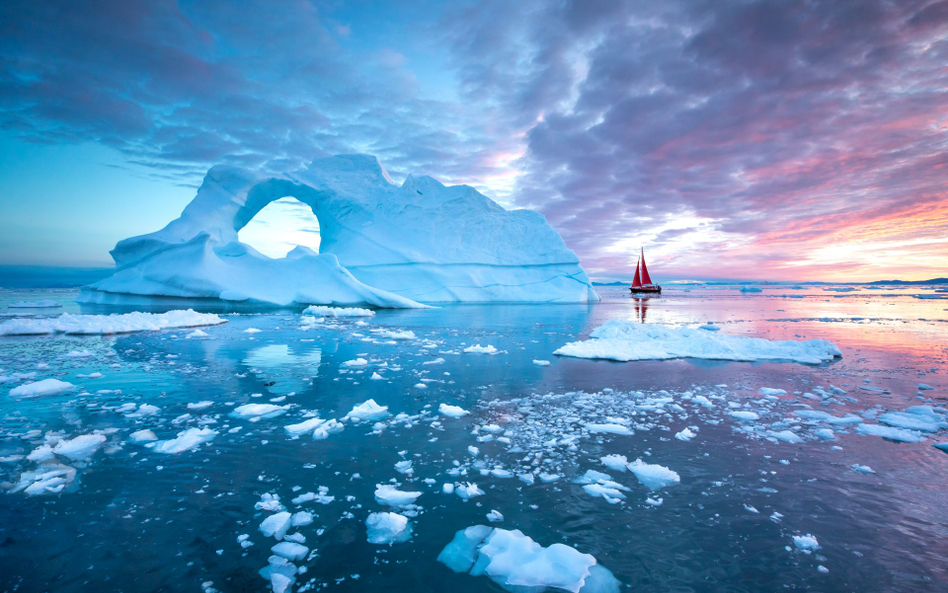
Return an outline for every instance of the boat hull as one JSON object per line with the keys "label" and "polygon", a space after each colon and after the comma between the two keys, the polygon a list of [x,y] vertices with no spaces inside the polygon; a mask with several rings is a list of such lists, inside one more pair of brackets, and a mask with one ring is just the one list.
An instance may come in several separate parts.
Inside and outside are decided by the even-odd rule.
{"label": "boat hull", "polygon": [[628,288],[632,294],[660,294],[662,290],[661,286],[655,285],[650,286],[632,287]]}

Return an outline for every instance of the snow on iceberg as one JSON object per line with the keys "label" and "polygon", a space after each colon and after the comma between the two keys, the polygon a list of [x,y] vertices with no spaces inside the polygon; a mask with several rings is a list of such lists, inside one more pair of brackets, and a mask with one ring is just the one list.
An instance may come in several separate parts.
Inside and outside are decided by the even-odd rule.
{"label": "snow on iceberg", "polygon": [[227,321],[214,314],[198,313],[190,309],[171,311],[159,314],[136,312],[123,314],[103,315],[76,315],[65,313],[58,317],[46,318],[16,318],[0,323],[0,335],[35,335],[60,333],[80,335],[113,334],[143,331],[155,331],[174,328],[184,328],[222,324]]}
{"label": "snow on iceberg", "polygon": [[[539,213],[527,210],[508,211],[467,185],[447,187],[431,177],[408,177],[401,186],[395,185],[376,158],[368,155],[343,155],[315,160],[301,172],[266,178],[244,169],[224,166],[210,168],[196,196],[179,217],[157,232],[120,241],[111,252],[117,268],[114,275],[87,287],[79,298],[86,302],[119,302],[129,295],[165,296],[263,302],[284,305],[295,303],[324,305],[365,304],[377,307],[408,308],[424,303],[509,301],[520,302],[583,302],[600,300],[577,258]],[[270,259],[238,240],[238,231],[271,202],[290,195],[310,207],[320,223],[320,253],[299,246],[282,259]]]}
{"label": "snow on iceberg", "polygon": [[584,554],[569,546],[557,542],[545,548],[518,530],[508,530],[481,525],[476,525],[458,531],[453,539],[438,556],[438,560],[457,573],[467,572],[473,576],[485,575],[508,591],[527,591],[552,589],[580,593],[618,593],[620,583],[609,570],[599,565],[593,556]]}
{"label": "snow on iceberg", "polygon": [[836,345],[826,340],[778,341],[748,337],[723,335],[698,329],[647,324],[616,319],[605,323],[591,332],[590,339],[568,343],[553,353],[558,355],[582,358],[605,359],[619,361],[672,359],[677,358],[692,358],[741,361],[789,361],[807,364],[819,364],[842,356]]}

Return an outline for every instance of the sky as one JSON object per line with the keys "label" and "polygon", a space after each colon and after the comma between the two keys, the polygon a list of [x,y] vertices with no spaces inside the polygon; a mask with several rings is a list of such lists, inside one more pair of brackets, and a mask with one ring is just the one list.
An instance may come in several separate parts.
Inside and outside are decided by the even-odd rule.
{"label": "sky", "polygon": [[[158,230],[181,212],[212,164],[226,163],[274,173],[292,172],[317,157],[346,153],[374,153],[398,182],[410,173],[431,175],[445,184],[471,184],[507,208],[531,208],[543,213],[594,278],[630,278],[643,245],[654,278],[863,281],[887,278],[922,279],[948,274],[948,0],[786,0],[624,2],[620,0],[431,2],[184,0],[6,0],[0,4],[0,264],[111,266],[109,251],[119,239]],[[269,206],[241,232],[241,239],[277,256],[295,241],[318,241],[318,221],[292,201]]]}

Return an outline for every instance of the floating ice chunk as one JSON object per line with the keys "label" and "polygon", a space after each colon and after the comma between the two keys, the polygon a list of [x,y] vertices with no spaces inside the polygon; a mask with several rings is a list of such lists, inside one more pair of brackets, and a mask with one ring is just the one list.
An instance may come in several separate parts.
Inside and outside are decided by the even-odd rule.
{"label": "floating ice chunk", "polygon": [[917,406],[903,412],[890,412],[883,414],[878,417],[878,421],[884,424],[895,427],[926,432],[934,432],[948,427],[948,423],[943,416],[934,413],[932,408],[927,406]]}
{"label": "floating ice chunk", "polygon": [[465,348],[462,350],[466,353],[473,353],[494,354],[498,353],[497,348],[489,344],[485,346],[481,346],[480,344],[476,344]]}
{"label": "floating ice chunk", "polygon": [[[293,527],[298,527],[312,524],[314,517],[312,513],[305,511],[294,512],[291,518],[291,523]],[[293,541],[300,543],[306,539],[297,533]],[[290,539],[290,536],[286,536],[286,539]],[[335,497],[328,497],[329,499],[333,499]]]}
{"label": "floating ice chunk", "polygon": [[932,390],[935,388],[927,384],[921,383],[916,386],[920,390]]}
{"label": "floating ice chunk", "polygon": [[246,329],[245,328],[244,333],[252,334],[259,333],[263,330],[261,330],[257,328],[251,327]]}
{"label": "floating ice chunk", "polygon": [[707,331],[719,331],[720,327],[710,323],[697,327],[699,329]]}
{"label": "floating ice chunk", "polygon": [[11,303],[6,306],[9,308],[59,308],[62,306],[55,301],[47,299],[42,300],[32,301],[20,301]]}
{"label": "floating ice chunk", "polygon": [[163,441],[159,441],[154,444],[154,450],[161,453],[170,454],[177,454],[194,449],[202,444],[211,440],[217,435],[217,431],[207,428],[190,428],[178,433],[175,439]]}
{"label": "floating ice chunk", "polygon": [[802,443],[803,439],[791,430],[783,430],[781,431],[770,431],[766,434],[771,437],[786,442],[795,444]]}
{"label": "floating ice chunk", "polygon": [[134,432],[130,434],[131,440],[135,442],[149,442],[158,440],[158,438],[152,430],[148,429],[143,429]]}
{"label": "floating ice chunk", "polygon": [[798,549],[807,553],[809,553],[820,548],[820,546],[816,537],[809,534],[797,535],[792,536],[793,542]]}
{"label": "floating ice chunk", "polygon": [[769,396],[786,395],[786,390],[782,389],[775,388],[761,387],[758,392],[762,395]]}
{"label": "floating ice chunk", "polygon": [[390,415],[387,406],[381,406],[376,403],[374,399],[370,399],[360,404],[354,406],[350,412],[343,417],[343,420],[350,420],[358,422],[363,421],[373,421],[382,419]]}
{"label": "floating ice chunk", "polygon": [[309,552],[309,548],[298,543],[287,541],[283,541],[271,547],[273,553],[290,561],[299,561],[306,557],[307,553]]}
{"label": "floating ice chunk", "polygon": [[682,358],[694,358],[745,361],[772,360],[816,364],[829,361],[842,356],[839,350],[833,343],[823,340],[793,341],[772,341],[767,339],[725,335],[691,328],[644,324],[617,319],[607,322],[593,331],[588,340],[568,343],[553,353],[558,355],[582,358],[607,359],[621,361]]}
{"label": "floating ice chunk", "polygon": [[186,335],[185,338],[188,339],[199,338],[208,336],[208,334],[202,330],[196,329]]}
{"label": "floating ice chunk", "polygon": [[105,315],[76,315],[64,313],[58,317],[33,319],[17,318],[0,323],[0,335],[32,335],[60,333],[85,335],[127,333],[142,331],[156,331],[166,329],[223,324],[227,321],[214,314],[198,313],[189,309],[156,314],[136,312],[123,314]]}
{"label": "floating ice chunk", "polygon": [[480,496],[485,494],[484,491],[479,488],[476,483],[467,482],[463,484],[457,484],[454,491],[458,496],[464,500],[468,500],[475,497]]}
{"label": "floating ice chunk", "polygon": [[850,467],[855,471],[865,474],[873,474],[877,473],[870,467],[865,465],[854,464]]}
{"label": "floating ice chunk", "polygon": [[325,420],[320,418],[314,417],[301,423],[285,426],[285,431],[292,436],[300,436],[309,432],[314,440],[324,440],[331,434],[335,434],[344,430],[344,425],[334,419]]}
{"label": "floating ice chunk", "polygon": [[364,308],[340,308],[314,305],[304,309],[303,314],[308,315],[324,317],[370,317],[376,315],[375,311]]}
{"label": "floating ice chunk", "polygon": [[66,486],[73,482],[77,471],[69,466],[56,463],[54,464],[45,464],[34,470],[23,472],[20,476],[17,483],[13,488],[11,492],[22,492],[29,496],[56,494],[62,492]]}
{"label": "floating ice chunk", "polygon": [[57,455],[63,456],[75,461],[89,458],[96,452],[107,439],[106,435],[98,434],[86,434],[77,436],[71,439],[61,441],[53,448],[53,452]]}
{"label": "floating ice chunk", "polygon": [[400,473],[411,476],[414,472],[412,460],[403,460],[395,463],[395,470]]}
{"label": "floating ice chunk", "polygon": [[689,441],[693,439],[697,434],[687,427],[675,434],[675,439],[683,441]]}
{"label": "floating ice chunk", "polygon": [[379,329],[372,332],[379,337],[390,340],[396,340],[400,341],[417,339],[413,331],[407,330],[393,330]]}
{"label": "floating ice chunk", "polygon": [[640,458],[629,464],[628,468],[644,486],[652,490],[660,489],[672,484],[680,483],[680,478],[678,474],[666,467],[656,464],[650,464],[644,463]]}
{"label": "floating ice chunk", "polygon": [[701,395],[697,395],[692,398],[693,402],[703,406],[706,408],[713,408],[714,404],[706,397]]}
{"label": "floating ice chunk", "polygon": [[730,413],[731,416],[739,420],[748,421],[755,421],[759,419],[759,415],[756,413],[748,411],[735,411]]}
{"label": "floating ice chunk", "polygon": [[374,373],[370,376],[370,380],[384,380],[384,378],[377,372],[372,372]]}
{"label": "floating ice chunk", "polygon": [[439,412],[443,415],[454,418],[459,418],[470,413],[470,412],[458,406],[441,403],[439,407]]}
{"label": "floating ice chunk", "polygon": [[503,514],[496,510],[491,510],[486,516],[489,522],[503,522],[504,518]]}
{"label": "floating ice chunk", "polygon": [[792,412],[799,417],[826,422],[834,425],[857,424],[862,423],[863,419],[858,416],[851,414],[839,417],[824,411],[816,410],[797,410]]}
{"label": "floating ice chunk", "polygon": [[401,514],[390,512],[376,512],[370,514],[366,520],[367,536],[367,542],[374,544],[385,544],[390,545],[407,541],[412,537],[412,528],[408,518]]}
{"label": "floating ice chunk", "polygon": [[540,591],[548,588],[576,593],[618,593],[619,583],[608,569],[598,565],[594,556],[581,553],[569,546],[557,543],[544,547],[519,531],[477,525],[458,531],[453,540],[439,553],[438,560],[456,572],[468,572],[473,576],[485,575],[508,591]]}
{"label": "floating ice chunk", "polygon": [[360,357],[355,359],[351,360],[344,361],[342,364],[347,367],[353,368],[356,367],[362,367],[367,366],[368,362],[365,358]]}
{"label": "floating ice chunk", "polygon": [[762,289],[758,287],[752,286],[746,286],[746,285],[740,287],[740,292],[745,293],[758,293],[762,292]]}
{"label": "floating ice chunk", "polygon": [[856,432],[860,434],[876,436],[895,441],[910,443],[917,443],[925,438],[920,432],[875,424],[859,424],[856,428]]}
{"label": "floating ice chunk", "polygon": [[289,407],[288,405],[282,406],[271,404],[256,404],[255,403],[242,405],[234,409],[230,414],[231,417],[248,420],[254,422],[264,419],[274,418],[286,412]]}
{"label": "floating ice chunk", "polygon": [[595,434],[598,433],[604,433],[622,435],[632,435],[635,433],[626,426],[614,423],[588,423],[584,425],[588,431]]}
{"label": "floating ice chunk", "polygon": [[948,442],[943,442],[939,443],[933,443],[933,446],[947,453],[948,453]]}
{"label": "floating ice chunk", "polygon": [[278,540],[282,540],[288,530],[292,525],[292,515],[288,512],[285,511],[276,513],[265,518],[259,526],[260,532],[267,537],[273,537]]}
{"label": "floating ice chunk", "polygon": [[400,491],[395,486],[387,484],[378,484],[375,493],[376,501],[380,504],[396,507],[401,507],[413,504],[416,499],[422,495],[422,492],[414,491]]}
{"label": "floating ice chunk", "polygon": [[73,384],[56,379],[45,379],[35,382],[27,383],[14,388],[10,390],[9,395],[13,397],[20,397],[27,398],[56,395],[75,388]]}
{"label": "floating ice chunk", "polygon": [[538,366],[548,366],[552,363],[551,362],[547,360],[534,359],[532,363]]}
{"label": "floating ice chunk", "polygon": [[257,510],[261,510],[269,512],[277,512],[284,511],[285,509],[278,495],[270,493],[265,493],[261,496],[261,500],[254,504],[254,508]]}
{"label": "floating ice chunk", "polygon": [[188,403],[187,406],[188,409],[198,411],[203,410],[213,405],[214,401],[203,401],[192,403]]}
{"label": "floating ice chunk", "polygon": [[624,472],[628,470],[628,461],[625,455],[612,454],[600,458],[603,465],[612,470]]}
{"label": "floating ice chunk", "polygon": [[626,498],[624,494],[619,489],[602,484],[597,483],[595,484],[589,484],[581,486],[587,493],[594,497],[600,497],[602,498],[611,504],[615,504]]}

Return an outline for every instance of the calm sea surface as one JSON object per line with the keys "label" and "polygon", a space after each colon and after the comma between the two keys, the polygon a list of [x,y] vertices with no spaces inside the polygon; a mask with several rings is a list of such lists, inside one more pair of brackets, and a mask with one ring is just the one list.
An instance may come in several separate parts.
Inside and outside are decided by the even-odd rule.
{"label": "calm sea surface", "polygon": [[[454,306],[428,310],[380,311],[372,318],[330,320],[302,329],[300,310],[216,311],[229,322],[202,329],[208,336],[187,338],[192,329],[105,336],[0,337],[0,377],[27,372],[76,384],[77,389],[60,395],[23,399],[7,395],[22,379],[0,385],[0,591],[267,591],[270,584],[260,576],[275,542],[257,529],[269,512],[254,508],[264,494],[276,495],[289,512],[311,511],[314,523],[297,528],[309,549],[295,591],[502,591],[490,579],[451,572],[435,558],[459,529],[487,522],[492,509],[504,515],[496,527],[519,530],[544,546],[560,542],[592,555],[618,578],[624,591],[948,591],[948,454],[931,445],[948,441],[948,430],[924,433],[920,442],[902,443],[857,433],[854,423],[829,425],[793,413],[810,408],[875,424],[879,415],[920,405],[948,406],[948,299],[935,289],[860,287],[843,293],[821,287],[766,286],[761,293],[740,293],[735,287],[669,287],[661,298],[631,300],[622,288],[603,288],[601,304]],[[552,351],[614,317],[663,324],[718,324],[723,334],[781,339],[827,339],[838,345],[844,357],[827,365],[679,360],[618,363],[557,357]],[[12,492],[21,475],[39,465],[26,457],[46,440],[96,432],[108,439],[88,460],[65,463],[77,473],[62,493],[42,496]],[[413,537],[391,546],[368,543],[365,521],[370,512],[390,511],[373,496],[378,483],[422,493],[409,513]],[[0,291],[0,321],[16,316],[114,313],[117,309],[79,307],[73,290]],[[322,440],[290,437],[283,428],[313,415],[341,420],[353,407],[372,398],[392,414],[378,424],[345,422],[345,429]],[[632,474],[610,470],[599,460],[609,454],[666,466],[680,475],[680,483],[650,492]],[[211,441],[179,455],[160,454],[129,436],[148,428],[164,441],[192,427],[215,431]],[[628,490],[616,505],[592,496],[573,481],[590,469],[607,473]],[[252,421],[230,415],[234,407],[249,403],[284,405],[281,415]],[[485,494],[468,500],[441,491],[444,483],[476,483]],[[586,425],[618,420],[632,426],[632,435],[596,433]],[[10,302],[55,299],[61,309],[12,309]],[[292,498],[321,489],[333,501],[292,504]],[[794,534],[816,537],[820,548],[806,553],[794,546]],[[438,414],[442,402],[471,411],[459,419]],[[760,420],[748,423],[730,415],[736,409],[756,412]],[[474,344],[495,346],[497,355],[463,352]],[[411,331],[414,338],[393,340],[381,330]],[[697,435],[687,442],[674,437],[687,426]],[[772,435],[786,431],[799,435],[794,443]],[[767,398],[761,387],[786,391]],[[707,396],[710,406],[694,403],[697,395]],[[515,477],[533,474],[532,485]],[[362,367],[343,364],[362,357]]]}

